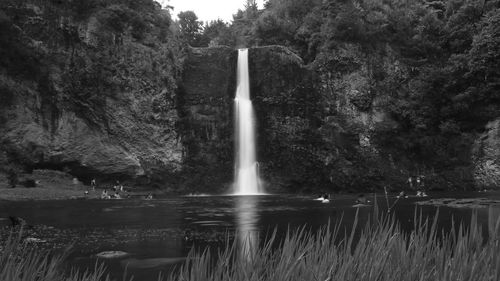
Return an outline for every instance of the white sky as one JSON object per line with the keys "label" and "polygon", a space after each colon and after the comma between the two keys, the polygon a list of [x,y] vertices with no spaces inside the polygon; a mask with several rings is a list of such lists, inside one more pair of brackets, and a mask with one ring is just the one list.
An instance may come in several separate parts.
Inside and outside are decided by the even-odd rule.
{"label": "white sky", "polygon": [[[164,6],[169,5],[174,7],[172,15],[176,20],[178,12],[192,10],[197,15],[199,20],[206,21],[221,19],[227,22],[232,21],[232,15],[237,13],[238,9],[244,9],[245,0],[156,0]],[[261,7],[262,9],[264,0],[257,0],[260,9]]]}

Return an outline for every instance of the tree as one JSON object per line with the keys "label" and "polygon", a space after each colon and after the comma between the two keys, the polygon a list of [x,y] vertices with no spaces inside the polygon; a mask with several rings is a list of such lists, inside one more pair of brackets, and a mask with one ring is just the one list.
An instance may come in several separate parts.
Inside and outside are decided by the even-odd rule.
{"label": "tree", "polygon": [[203,31],[203,37],[204,45],[213,46],[223,45],[228,46],[234,46],[235,41],[231,29],[227,23],[220,19],[213,21],[211,21],[204,26]]}
{"label": "tree", "polygon": [[256,2],[256,0],[246,0],[245,6],[244,4],[246,17],[248,19],[256,19],[258,15],[258,6]]}
{"label": "tree", "polygon": [[201,44],[199,44],[200,36],[200,32],[202,28],[202,22],[198,20],[198,18],[193,11],[183,11],[178,14],[178,21],[181,35],[186,41],[189,45],[197,47]]}
{"label": "tree", "polygon": [[294,31],[291,27],[286,21],[279,17],[274,13],[266,11],[258,18],[255,24],[253,32],[260,41],[262,45],[286,45],[290,46],[293,41],[294,35]]}
{"label": "tree", "polygon": [[488,120],[500,116],[498,112],[500,105],[500,71],[499,67],[500,63],[500,9],[496,9],[486,14],[481,22],[482,29],[480,33],[474,37],[468,58],[469,73],[467,75],[472,82],[466,92],[473,96],[475,101],[483,105],[482,115],[478,119]]}

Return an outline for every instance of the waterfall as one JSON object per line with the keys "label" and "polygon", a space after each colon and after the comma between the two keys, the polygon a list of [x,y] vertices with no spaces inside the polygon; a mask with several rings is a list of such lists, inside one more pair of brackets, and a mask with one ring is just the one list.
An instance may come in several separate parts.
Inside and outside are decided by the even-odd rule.
{"label": "waterfall", "polygon": [[249,76],[248,65],[248,49],[240,49],[238,53],[237,74],[237,86],[235,100],[234,99],[235,109],[236,153],[235,182],[235,195],[245,195],[260,194],[258,174],[258,167],[256,159],[255,125],[253,109],[252,103],[250,99]]}

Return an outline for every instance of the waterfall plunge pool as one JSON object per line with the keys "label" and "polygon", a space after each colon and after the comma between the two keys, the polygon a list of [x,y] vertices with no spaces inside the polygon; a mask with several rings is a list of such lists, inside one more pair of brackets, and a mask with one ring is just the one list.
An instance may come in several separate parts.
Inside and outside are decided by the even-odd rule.
{"label": "waterfall plunge pool", "polygon": [[[98,258],[96,255],[105,251],[122,251],[124,255],[110,259],[102,259],[114,279],[121,280],[126,267],[129,275],[135,275],[134,280],[156,280],[160,271],[166,274],[176,266],[180,265],[193,248],[201,250],[208,246],[214,251],[223,245],[225,240],[250,235],[250,239],[257,243],[276,229],[278,237],[282,237],[288,229],[296,229],[305,225],[307,229],[316,230],[326,225],[340,223],[349,230],[357,211],[360,224],[366,222],[373,211],[373,207],[354,208],[356,196],[345,195],[337,196],[328,204],[324,204],[310,196],[286,195],[269,195],[267,196],[220,196],[180,197],[149,200],[70,200],[52,201],[0,202],[0,214],[1,238],[4,242],[10,231],[8,216],[16,216],[24,218],[34,228],[25,232],[25,238],[30,237],[39,239],[40,247],[55,248],[64,248],[72,243],[73,249],[68,258],[68,265],[83,269],[93,269]],[[477,212],[479,221],[486,233],[488,221],[495,220],[500,216],[500,192],[479,193],[438,193],[426,198],[410,198],[397,201],[393,211],[405,230],[410,230],[413,226],[413,218],[416,210],[426,216],[435,216],[437,208],[434,203],[452,202],[448,198],[464,199],[458,202],[476,202],[478,199],[490,207],[467,204],[445,204],[439,207],[439,224],[444,230],[451,228],[452,220],[469,222],[473,209]],[[387,210],[384,194],[377,194],[377,201],[380,211]],[[391,204],[397,199],[392,194],[389,198]],[[366,197],[373,202],[373,194]],[[416,204],[429,201],[433,204]]]}

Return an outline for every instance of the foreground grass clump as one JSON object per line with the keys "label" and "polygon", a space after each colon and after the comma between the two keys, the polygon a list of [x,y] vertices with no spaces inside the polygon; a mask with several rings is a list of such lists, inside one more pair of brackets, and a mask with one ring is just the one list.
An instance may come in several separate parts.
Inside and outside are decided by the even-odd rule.
{"label": "foreground grass clump", "polygon": [[[430,221],[415,218],[415,230],[408,232],[403,231],[393,218],[375,219],[361,229],[354,224],[353,231],[346,233],[338,227],[328,227],[315,234],[300,230],[287,235],[279,244],[273,236],[264,243],[249,250],[241,240],[229,245],[215,259],[207,252],[198,255],[194,254],[180,270],[170,276],[169,280],[189,281],[216,280],[237,280],[282,281],[305,280],[338,281],[356,280],[399,281],[434,280],[438,281],[453,280],[500,280],[500,266],[499,223],[490,224],[489,234],[484,237],[475,215],[468,227],[456,226],[447,234],[437,230],[437,214],[435,219]],[[241,248],[248,249],[242,252]]]}
{"label": "foreground grass clump", "polygon": [[0,280],[3,281],[109,281],[102,266],[98,266],[91,272],[86,271],[82,273],[76,271],[66,274],[62,265],[65,255],[57,256],[48,251],[37,248],[27,242],[22,242],[21,233],[18,237],[12,234],[0,247]]}
{"label": "foreground grass clump", "polygon": [[[289,232],[282,240],[277,239],[275,234],[260,244],[257,236],[236,237],[235,242],[229,243],[214,258],[208,250],[200,254],[192,253],[185,264],[171,274],[167,280],[173,281],[236,280],[281,281],[306,280],[335,281],[366,281],[407,281],[432,280],[439,281],[472,280],[470,281],[500,280],[500,221],[490,221],[488,233],[483,235],[481,226],[477,222],[477,215],[473,215],[466,227],[462,225],[452,226],[450,231],[445,232],[439,231],[437,216],[431,221],[415,217],[413,231],[404,231],[392,216],[379,218],[375,209],[372,220],[363,227],[358,226],[356,218],[351,231],[347,232],[338,225],[334,227],[327,227],[314,233],[301,229]],[[41,250],[22,240],[21,233],[17,239],[12,234],[8,240],[0,245],[0,281],[110,281],[102,266],[98,266],[91,272],[66,272],[63,267],[64,255],[56,256],[45,250]]]}

